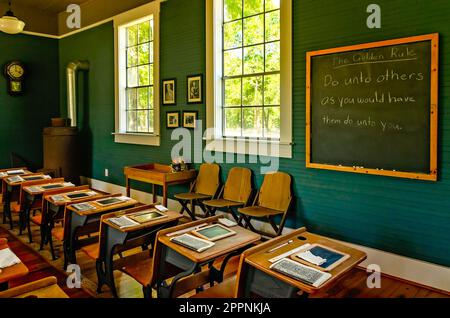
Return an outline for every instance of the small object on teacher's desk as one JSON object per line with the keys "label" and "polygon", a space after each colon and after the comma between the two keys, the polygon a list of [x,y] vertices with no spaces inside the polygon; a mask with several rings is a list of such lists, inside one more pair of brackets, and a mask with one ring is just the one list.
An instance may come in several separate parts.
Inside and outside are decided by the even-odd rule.
{"label": "small object on teacher's desk", "polygon": [[185,162],[183,158],[179,158],[177,159],[173,159],[171,165],[173,172],[178,172],[188,170],[188,164],[186,163]]}

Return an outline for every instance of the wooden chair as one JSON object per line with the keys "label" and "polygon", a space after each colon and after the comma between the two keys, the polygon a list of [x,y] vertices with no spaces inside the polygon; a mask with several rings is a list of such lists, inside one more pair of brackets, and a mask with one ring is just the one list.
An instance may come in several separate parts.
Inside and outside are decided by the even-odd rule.
{"label": "wooden chair", "polygon": [[251,170],[246,168],[234,167],[229,172],[226,183],[222,189],[218,199],[205,201],[203,203],[207,210],[207,216],[214,216],[217,210],[221,210],[230,213],[237,222],[239,218],[234,209],[240,207],[246,206],[250,198],[252,192],[251,179]]}
{"label": "wooden chair", "polygon": [[52,276],[20,286],[1,292],[0,293],[0,298],[50,298],[54,299],[59,298],[69,298],[65,292],[57,285],[57,277]]}
{"label": "wooden chair", "polygon": [[[245,227],[249,228],[253,231],[266,236],[273,236],[273,235],[256,230],[251,223],[251,218],[265,218],[269,221],[277,236],[281,235],[285,224],[286,216],[292,200],[291,181],[291,176],[286,173],[280,172],[275,172],[266,175],[261,188],[258,194],[255,198],[253,205],[249,207],[239,208],[238,211],[240,213],[239,222],[240,223],[244,222]],[[274,217],[282,215],[278,226],[275,222]]]}
{"label": "wooden chair", "polygon": [[[211,164],[205,163],[200,166],[199,173],[194,183],[191,185],[190,192],[186,193],[176,194],[175,197],[180,203],[182,207],[179,214],[183,214],[185,210],[191,217],[193,221],[196,219],[195,210],[195,206],[198,205],[207,216],[208,213],[206,209],[203,204],[203,201],[213,199],[220,185],[219,176],[220,166],[216,164]],[[192,205],[190,210],[188,206],[189,202]]]}

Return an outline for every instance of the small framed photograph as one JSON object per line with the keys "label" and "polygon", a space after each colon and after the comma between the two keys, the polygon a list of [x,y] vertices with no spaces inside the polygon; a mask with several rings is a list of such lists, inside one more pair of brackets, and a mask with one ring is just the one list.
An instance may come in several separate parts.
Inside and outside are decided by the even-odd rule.
{"label": "small framed photograph", "polygon": [[176,103],[176,78],[172,79],[163,80],[162,85],[162,101],[163,105],[175,105]]}
{"label": "small framed photograph", "polygon": [[186,128],[190,129],[194,129],[197,127],[198,113],[197,111],[184,111],[183,114],[183,127]]}
{"label": "small framed photograph", "polygon": [[202,103],[203,101],[203,88],[202,84],[203,80],[203,75],[199,74],[199,75],[188,76],[187,79],[187,101],[189,104],[193,104]]}
{"label": "small framed photograph", "polygon": [[180,113],[177,111],[173,111],[175,112],[167,112],[167,128],[176,128],[180,127]]}

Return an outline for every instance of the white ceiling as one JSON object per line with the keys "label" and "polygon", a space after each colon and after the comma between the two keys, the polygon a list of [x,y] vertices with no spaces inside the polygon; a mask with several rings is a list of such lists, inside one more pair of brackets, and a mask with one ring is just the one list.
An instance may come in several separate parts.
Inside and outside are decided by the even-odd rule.
{"label": "white ceiling", "polygon": [[[66,10],[67,6],[70,4],[80,4],[91,0],[11,0],[13,11],[15,5],[19,6],[23,6],[31,8],[37,9],[51,13],[58,13]],[[9,1],[7,0],[0,0],[3,5]]]}

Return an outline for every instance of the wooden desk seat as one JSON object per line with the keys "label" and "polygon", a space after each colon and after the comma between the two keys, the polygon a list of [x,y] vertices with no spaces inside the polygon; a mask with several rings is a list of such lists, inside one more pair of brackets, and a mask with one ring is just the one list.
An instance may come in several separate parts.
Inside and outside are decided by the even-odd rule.
{"label": "wooden desk seat", "polygon": [[183,200],[193,201],[194,200],[208,199],[212,197],[212,195],[207,195],[199,193],[183,193],[179,194],[175,194],[174,196],[176,199]]}
{"label": "wooden desk seat", "polygon": [[130,276],[143,286],[146,286],[150,284],[152,276],[152,271],[150,270],[153,266],[153,258],[148,257],[140,261],[134,263],[130,263],[121,268],[121,271]]}
{"label": "wooden desk seat", "polygon": [[229,200],[223,199],[215,199],[217,200],[212,200],[205,202],[205,205],[217,208],[226,208],[230,206],[235,207],[244,205],[242,204],[244,203]]}
{"label": "wooden desk seat", "polygon": [[94,260],[97,260],[99,257],[99,243],[93,243],[95,244],[88,245],[81,248],[81,252],[82,250],[86,255]]}
{"label": "wooden desk seat", "polygon": [[190,297],[191,298],[234,298],[236,287],[237,278],[235,276],[224,280],[223,282],[219,284],[209,288]]}
{"label": "wooden desk seat", "polygon": [[65,292],[57,285],[57,281],[56,277],[52,276],[33,282],[20,286],[11,289],[0,293],[0,298],[53,298],[51,299],[60,298],[69,298]]}
{"label": "wooden desk seat", "polygon": [[257,217],[272,216],[281,214],[285,213],[277,210],[274,210],[269,208],[258,206],[253,206],[249,207],[244,208],[246,209],[239,210],[239,212],[244,213],[249,216],[259,218]]}
{"label": "wooden desk seat", "polygon": [[33,216],[30,217],[30,221],[35,224],[40,226],[42,223],[42,215],[40,214]]}
{"label": "wooden desk seat", "polygon": [[61,241],[63,241],[64,237],[64,227],[60,226],[58,226],[52,229],[52,236],[58,240]]}

